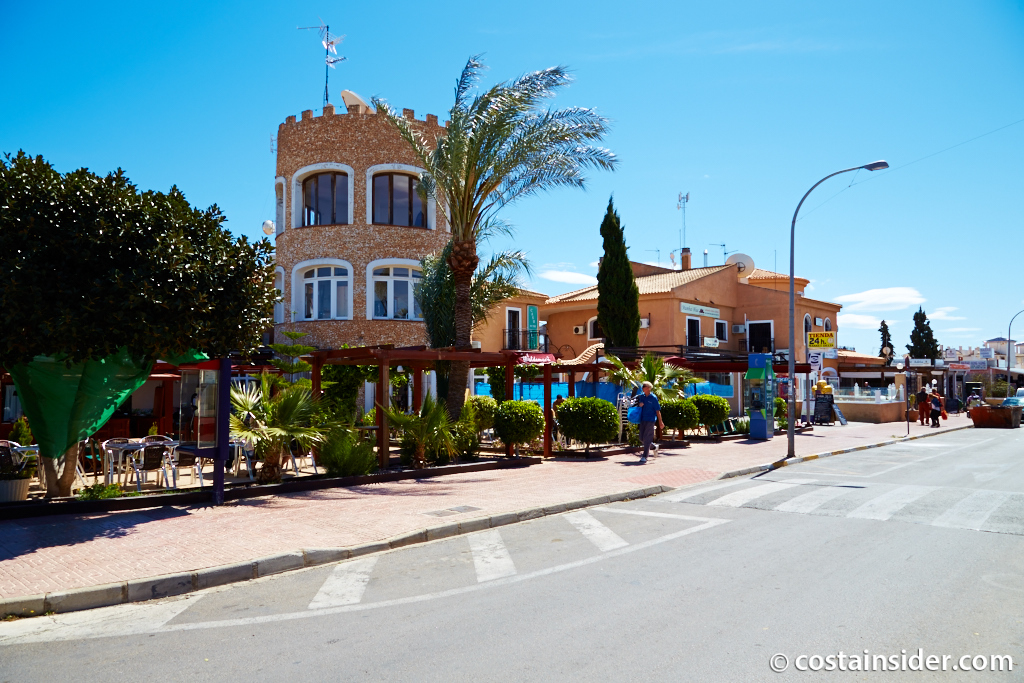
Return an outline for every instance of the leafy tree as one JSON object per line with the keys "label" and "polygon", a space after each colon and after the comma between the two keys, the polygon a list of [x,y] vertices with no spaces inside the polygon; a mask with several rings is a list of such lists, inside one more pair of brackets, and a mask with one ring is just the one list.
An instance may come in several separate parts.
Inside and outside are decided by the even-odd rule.
{"label": "leafy tree", "polygon": [[[497,231],[509,232],[510,228],[496,217],[503,207],[540,192],[562,186],[583,188],[587,168],[613,169],[617,160],[611,152],[595,145],[606,133],[606,121],[589,109],[574,107],[558,110],[544,108],[543,103],[572,80],[564,67],[552,67],[497,84],[473,97],[482,67],[478,56],[469,59],[457,83],[454,102],[443,137],[428,140],[398,112],[379,99],[374,100],[379,115],[383,115],[409,143],[425,172],[419,187],[423,197],[434,197],[446,208],[453,244],[448,261],[455,284],[455,347],[470,347],[473,320],[471,291],[473,276],[479,263],[478,248],[481,242]],[[447,404],[452,414],[460,413],[470,368],[468,361],[452,362]]]}
{"label": "leafy tree", "polygon": [[528,444],[543,433],[545,425],[544,416],[539,405],[531,401],[517,401],[509,400],[501,403],[495,412],[494,423],[494,428],[498,437],[502,442],[513,445]]}
{"label": "leafy tree", "polygon": [[676,430],[676,439],[681,431],[696,429],[700,421],[699,411],[696,405],[691,399],[675,398],[670,398],[661,402],[662,418],[666,427]]}
{"label": "leafy tree", "polygon": [[911,357],[918,358],[938,359],[940,357],[939,346],[935,338],[926,314],[920,306],[918,312],[913,314],[914,326],[910,336],[911,343],[906,346]]}
{"label": "leafy tree", "polygon": [[730,406],[727,400],[723,397],[707,394],[699,394],[690,399],[697,408],[699,415],[700,423],[707,429],[709,434],[712,427],[720,424],[729,416]]}
{"label": "leafy tree", "polygon": [[[278,296],[273,286],[272,245],[266,240],[251,244],[243,237],[236,240],[222,225],[225,219],[216,205],[204,210],[193,208],[175,186],[166,193],[137,190],[120,169],[103,177],[83,168],[62,175],[43,159],[20,153],[0,160],[0,320],[0,362],[14,377],[39,445],[48,484],[47,496],[69,495],[74,478],[74,466],[57,473],[56,460],[66,453],[73,464],[78,441],[89,437],[147,376],[155,359],[173,359],[198,348],[214,358],[259,347],[261,334],[272,322],[273,305]],[[65,377],[102,376],[103,393],[85,390],[70,381],[60,389],[71,394],[58,410],[44,400],[30,377],[46,363],[55,364],[63,365]]]}
{"label": "leafy tree", "polygon": [[443,404],[436,400],[430,393],[424,397],[419,414],[406,414],[394,408],[386,409],[388,419],[395,427],[403,430],[403,436],[411,439],[414,445],[414,466],[418,468],[427,467],[427,452],[441,451],[449,456],[457,454],[453,433],[453,425]]}
{"label": "leafy tree", "polygon": [[270,348],[280,357],[271,360],[271,364],[280,370],[285,375],[289,376],[289,381],[294,382],[297,376],[312,371],[312,366],[300,357],[310,354],[317,349],[313,346],[298,344],[297,341],[308,334],[304,332],[292,331],[284,331],[283,334],[293,343],[289,344],[279,343],[271,344]]}
{"label": "leafy tree", "polygon": [[[343,421],[348,421],[354,419],[357,409],[357,398],[359,389],[368,381],[376,381],[380,370],[375,366],[337,365],[328,364],[323,366],[321,370],[321,383],[323,394],[321,401],[327,403],[334,414]],[[348,348],[347,344],[342,348]]]}
{"label": "leafy tree", "polygon": [[494,423],[494,414],[498,404],[496,400],[492,397],[479,395],[470,397],[467,405],[472,405],[474,410],[476,432],[480,433],[493,427]]}
{"label": "leafy tree", "polygon": [[627,390],[635,387],[640,390],[644,381],[649,381],[653,384],[652,391],[660,401],[681,396],[687,383],[695,383],[700,381],[689,369],[666,364],[660,356],[649,353],[643,356],[634,368],[629,368],[618,358],[609,354],[604,357],[617,368],[609,373],[613,380],[624,385]]}
{"label": "leafy tree", "polygon": [[575,397],[566,399],[558,408],[557,415],[560,429],[568,438],[586,444],[585,453],[589,454],[590,444],[609,442],[617,436],[620,422],[619,414],[612,403],[596,397]]}
{"label": "leafy tree", "polygon": [[315,409],[315,402],[308,388],[298,385],[291,385],[274,392],[274,379],[270,374],[262,373],[259,385],[252,384],[244,387],[231,386],[231,401],[233,412],[230,418],[230,432],[232,436],[252,443],[264,457],[258,476],[259,483],[273,483],[281,480],[281,463],[284,452],[295,442],[302,448],[308,448],[322,440],[323,430],[311,424]]}
{"label": "leafy tree", "polygon": [[624,236],[619,217],[610,198],[605,216],[600,229],[603,239],[604,255],[597,274],[598,289],[597,321],[604,334],[606,345],[612,347],[637,347],[640,327],[639,292],[629,261]]}
{"label": "leafy tree", "polygon": [[891,336],[888,325],[885,320],[882,320],[879,330],[881,337],[881,343],[879,353],[879,357],[887,357],[883,350],[883,349],[888,348],[892,351],[894,351]]}

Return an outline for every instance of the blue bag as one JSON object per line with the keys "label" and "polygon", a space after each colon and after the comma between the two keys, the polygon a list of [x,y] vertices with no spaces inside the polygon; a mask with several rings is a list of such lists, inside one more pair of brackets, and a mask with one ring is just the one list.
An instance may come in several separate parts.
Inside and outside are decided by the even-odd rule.
{"label": "blue bag", "polygon": [[628,421],[633,424],[639,424],[641,420],[642,410],[642,406],[633,406],[628,409],[627,416]]}

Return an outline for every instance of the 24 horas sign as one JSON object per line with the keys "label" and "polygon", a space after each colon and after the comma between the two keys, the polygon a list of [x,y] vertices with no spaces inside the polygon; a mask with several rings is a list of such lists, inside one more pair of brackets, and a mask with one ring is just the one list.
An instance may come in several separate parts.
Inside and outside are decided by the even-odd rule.
{"label": "24 horas sign", "polygon": [[826,332],[811,332],[807,333],[808,338],[807,347],[814,349],[827,349],[836,347],[836,331],[828,331]]}

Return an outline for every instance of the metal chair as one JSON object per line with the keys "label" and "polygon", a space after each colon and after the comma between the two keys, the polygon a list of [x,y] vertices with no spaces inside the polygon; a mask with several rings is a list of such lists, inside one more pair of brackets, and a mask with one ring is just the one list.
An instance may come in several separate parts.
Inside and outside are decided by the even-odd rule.
{"label": "metal chair", "polygon": [[299,476],[299,467],[297,463],[298,459],[309,459],[312,463],[314,474],[318,474],[316,459],[312,450],[305,452],[295,453],[295,447],[289,447],[286,452],[282,460],[282,468],[286,469],[288,460],[290,459],[295,475]]}
{"label": "metal chair", "polygon": [[238,476],[242,465],[243,460],[244,460],[250,482],[254,480],[254,476],[256,460],[254,449],[249,444],[236,443],[231,445],[235,452],[233,471],[234,476]]}
{"label": "metal chair", "polygon": [[113,483],[115,468],[117,468],[119,476],[125,463],[122,462],[115,463],[114,454],[112,450],[107,447],[110,445],[121,445],[130,443],[129,439],[121,437],[116,437],[105,440],[100,446],[104,457],[106,461],[105,474],[105,483]]}
{"label": "metal chair", "polygon": [[[148,480],[148,473],[152,471],[161,471],[163,475],[165,488],[169,487],[170,479],[167,469],[167,457],[168,451],[167,447],[161,444],[149,444],[132,455],[130,464],[135,475],[138,491],[141,492],[144,477]],[[157,481],[159,485],[159,476]]]}
{"label": "metal chair", "polygon": [[173,477],[173,487],[178,489],[178,473],[181,468],[188,468],[190,475],[190,485],[194,485],[197,475],[202,488],[204,481],[201,466],[194,450],[182,450],[175,447],[169,458],[171,470]]}
{"label": "metal chair", "polygon": [[174,440],[172,438],[163,435],[148,435],[143,438],[143,443],[157,443],[170,442]]}
{"label": "metal chair", "polygon": [[20,465],[20,459],[16,451],[12,450],[16,447],[21,446],[15,442],[4,440],[0,440],[0,468],[7,469],[14,469]]}

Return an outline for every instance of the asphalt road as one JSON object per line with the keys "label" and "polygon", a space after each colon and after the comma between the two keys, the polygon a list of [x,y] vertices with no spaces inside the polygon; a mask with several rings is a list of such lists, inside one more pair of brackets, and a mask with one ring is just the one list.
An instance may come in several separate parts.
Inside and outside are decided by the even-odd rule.
{"label": "asphalt road", "polygon": [[[0,681],[350,680],[355,681],[778,681],[840,678],[844,680],[1021,680],[1024,676],[1024,430],[969,430],[791,466],[765,475],[704,484],[647,499],[589,509],[165,600],[0,624]],[[798,671],[797,667],[830,666],[834,668],[875,667],[869,673]],[[1012,656],[1013,671],[991,671],[990,656]],[[789,668],[777,674],[769,667],[774,655],[784,655]],[[885,668],[915,667],[920,647],[922,672]]]}

